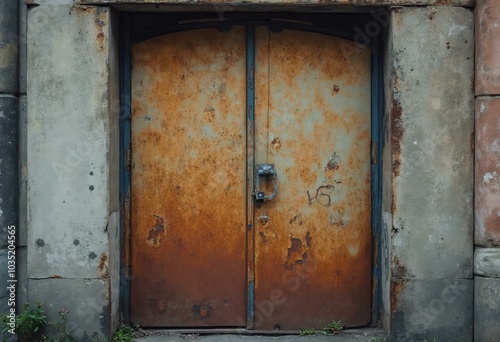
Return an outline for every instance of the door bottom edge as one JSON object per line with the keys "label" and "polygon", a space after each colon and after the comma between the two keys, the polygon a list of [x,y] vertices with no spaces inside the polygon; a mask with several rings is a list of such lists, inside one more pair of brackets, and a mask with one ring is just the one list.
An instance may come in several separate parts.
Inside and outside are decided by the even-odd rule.
{"label": "door bottom edge", "polygon": [[[237,335],[272,335],[276,336],[283,335],[300,335],[300,330],[252,330],[244,328],[140,328],[147,336],[165,336],[194,334],[205,335],[216,335],[220,334]],[[375,327],[369,325],[361,327],[344,328],[342,331],[343,334],[356,334],[368,331],[383,331],[382,327]]]}

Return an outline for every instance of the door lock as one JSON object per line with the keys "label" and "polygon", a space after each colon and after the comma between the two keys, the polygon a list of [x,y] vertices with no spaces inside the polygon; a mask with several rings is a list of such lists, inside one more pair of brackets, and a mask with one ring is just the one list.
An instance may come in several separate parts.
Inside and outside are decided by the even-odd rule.
{"label": "door lock", "polygon": [[[274,164],[257,164],[255,172],[255,196],[257,200],[262,200],[267,201],[272,200],[276,196],[277,192],[277,174],[274,168]],[[273,186],[273,193],[266,195],[266,193],[260,190],[260,177],[272,178]]]}

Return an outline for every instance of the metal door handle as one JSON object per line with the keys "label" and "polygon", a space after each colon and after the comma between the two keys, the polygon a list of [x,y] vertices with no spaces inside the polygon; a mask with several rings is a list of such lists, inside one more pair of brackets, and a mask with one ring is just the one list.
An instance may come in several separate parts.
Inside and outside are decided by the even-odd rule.
{"label": "metal door handle", "polygon": [[[274,168],[274,164],[257,164],[255,172],[255,196],[257,200],[261,200],[268,201],[274,199],[277,193],[277,174]],[[273,185],[273,193],[266,195],[266,193],[260,190],[260,177],[272,177]]]}

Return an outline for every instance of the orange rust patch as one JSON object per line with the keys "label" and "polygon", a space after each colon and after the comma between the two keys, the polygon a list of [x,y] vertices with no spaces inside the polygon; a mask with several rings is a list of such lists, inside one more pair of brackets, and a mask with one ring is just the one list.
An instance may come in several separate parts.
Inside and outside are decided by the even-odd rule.
{"label": "orange rust patch", "polygon": [[[245,65],[245,27],[235,26],[230,32],[222,33],[215,29],[194,30],[169,34],[141,42],[133,46],[132,95],[132,210],[132,254],[131,315],[134,322],[156,326],[235,326],[246,311],[246,299],[241,295],[246,290],[246,174]],[[166,315],[156,315],[155,302],[149,302],[144,298],[152,298],[165,304]],[[213,299],[227,299],[230,305],[223,309]],[[153,285],[166,278],[170,280],[160,287]],[[210,315],[208,305],[212,305],[214,311]],[[192,306],[197,305],[193,313]]]}
{"label": "orange rust patch", "polygon": [[281,142],[280,138],[277,137],[272,140],[271,144],[273,148],[273,149],[278,150],[281,148]]}
{"label": "orange rust patch", "polygon": [[392,141],[392,165],[393,173],[395,177],[399,176],[401,163],[400,159],[401,149],[401,142],[404,134],[404,130],[402,120],[402,109],[398,100],[393,99],[392,104],[391,114],[392,124],[392,133],[391,137]]}
{"label": "orange rust patch", "polygon": [[98,271],[101,272],[102,272],[107,264],[108,257],[107,257],[106,253],[102,253],[98,267]]}
{"label": "orange rust patch", "polygon": [[392,281],[391,279],[390,292],[390,300],[391,306],[390,311],[393,312],[397,309],[399,297],[404,288],[405,288],[407,281],[406,279],[393,279]]}
{"label": "orange rust patch", "polygon": [[51,279],[56,278],[63,278],[59,275],[55,274],[48,277],[49,278]]}
{"label": "orange rust patch", "polygon": [[71,12],[90,13],[95,13],[95,7],[82,5],[73,5],[70,9],[70,14]]}
{"label": "orange rust patch", "polygon": [[102,44],[102,43],[104,39],[104,35],[101,31],[100,33],[98,33],[96,38],[99,43]]}

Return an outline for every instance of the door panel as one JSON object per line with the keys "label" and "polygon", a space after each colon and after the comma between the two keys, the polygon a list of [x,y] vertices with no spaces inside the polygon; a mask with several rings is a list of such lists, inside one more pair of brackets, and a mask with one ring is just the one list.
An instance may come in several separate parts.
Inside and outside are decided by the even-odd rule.
{"label": "door panel", "polygon": [[[339,38],[320,34],[288,30],[274,34],[262,26],[256,32],[256,163],[274,163],[278,176],[278,195],[271,202],[257,202],[255,210],[256,239],[255,244],[255,329],[271,330],[277,328],[293,330],[303,327],[322,327],[333,320],[340,320],[348,326],[366,325],[370,319],[371,284],[370,173],[370,66],[369,49],[348,49],[352,43]],[[258,217],[269,217],[263,220]]]}
{"label": "door panel", "polygon": [[131,313],[132,321],[143,326],[239,326],[246,320],[246,228],[246,191],[245,50],[245,30],[240,27],[224,34],[215,29],[208,29],[171,34],[139,43],[133,46],[132,95],[132,175],[131,184],[132,258]]}
{"label": "door panel", "polygon": [[[253,90],[246,78],[247,39],[252,40],[243,27],[235,27],[224,34],[213,28],[170,34],[135,44],[132,53],[132,154],[131,202],[132,246],[131,318],[134,323],[149,327],[228,327],[245,326],[247,318],[247,300],[254,298],[254,328],[260,330],[295,330],[301,327],[322,327],[334,320],[341,320],[346,326],[361,326],[370,322],[371,300],[370,101],[370,49],[357,49],[351,41],[321,34],[290,30],[274,33],[266,27],[257,27],[255,38],[255,116],[247,121],[246,103],[247,87]],[[278,174],[278,195],[271,201],[247,201],[247,186],[252,186],[245,167],[254,163],[273,163]],[[262,180],[264,190],[272,192],[272,182]],[[252,123],[255,127],[255,156],[252,151]]]}

